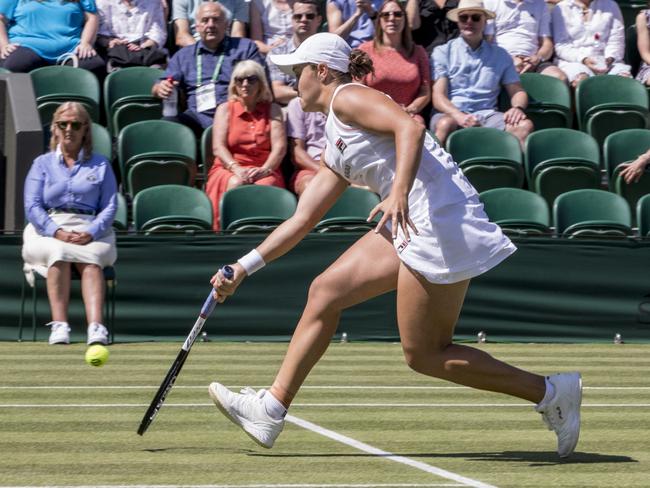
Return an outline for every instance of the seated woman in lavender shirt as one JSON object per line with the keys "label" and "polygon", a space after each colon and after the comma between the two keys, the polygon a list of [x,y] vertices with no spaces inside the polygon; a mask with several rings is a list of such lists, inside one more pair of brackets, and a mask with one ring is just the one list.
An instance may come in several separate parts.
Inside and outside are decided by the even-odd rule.
{"label": "seated woman in lavender shirt", "polygon": [[108,344],[108,331],[102,323],[102,313],[105,287],[102,269],[113,264],[116,259],[115,236],[111,226],[115,216],[117,204],[117,183],[109,161],[103,156],[92,153],[91,123],[89,115],[81,104],[67,101],[56,110],[51,127],[50,152],[35,159],[25,181],[24,196],[25,213],[29,222],[24,231],[22,254],[26,277],[32,284],[35,272],[47,277],[47,290],[52,316],[49,344],[69,344],[68,306],[71,283],[71,267],[75,266],[81,277],[81,288],[88,324],[87,344],[97,343]]}

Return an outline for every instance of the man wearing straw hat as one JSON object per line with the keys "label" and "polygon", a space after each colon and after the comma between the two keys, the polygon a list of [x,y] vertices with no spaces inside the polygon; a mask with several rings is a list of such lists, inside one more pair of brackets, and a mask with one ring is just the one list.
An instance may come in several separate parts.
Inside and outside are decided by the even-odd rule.
{"label": "man wearing straw hat", "polygon": [[[495,13],[484,8],[482,0],[460,0],[458,8],[449,11],[447,15],[450,20],[459,24],[460,37],[434,49],[432,57],[433,99],[434,112],[430,126],[439,140],[443,144],[450,133],[460,128],[476,126],[492,127],[508,131],[517,137],[523,146],[526,137],[533,129],[533,124],[526,116],[524,111],[528,103],[528,98],[520,83],[519,76],[507,51],[496,45],[488,43],[484,38],[484,32],[487,20],[495,17]],[[510,100],[511,108],[504,113],[497,110],[499,94],[502,88],[506,90]]]}

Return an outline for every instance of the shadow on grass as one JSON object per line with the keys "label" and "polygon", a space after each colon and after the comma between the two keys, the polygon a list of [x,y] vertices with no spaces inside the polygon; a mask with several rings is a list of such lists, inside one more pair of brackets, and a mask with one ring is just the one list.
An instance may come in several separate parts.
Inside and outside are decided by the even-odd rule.
{"label": "shadow on grass", "polygon": [[[563,465],[570,464],[623,463],[637,463],[638,461],[628,456],[581,452],[575,452],[569,459],[560,459],[555,451],[503,451],[501,452],[459,453],[395,453],[391,455],[411,458],[460,458],[470,461],[486,461],[523,462],[533,466]],[[248,456],[285,458],[315,457],[389,457],[390,455],[379,456],[365,453],[351,454],[319,453],[312,454],[296,453],[280,453],[276,454],[255,452],[251,451]]]}

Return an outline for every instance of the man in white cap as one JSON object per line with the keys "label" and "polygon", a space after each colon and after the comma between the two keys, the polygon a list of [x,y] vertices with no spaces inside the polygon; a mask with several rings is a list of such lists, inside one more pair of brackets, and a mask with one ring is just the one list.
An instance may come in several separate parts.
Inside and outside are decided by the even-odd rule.
{"label": "man in white cap", "polygon": [[[450,133],[460,128],[476,126],[492,127],[508,131],[517,137],[523,146],[526,137],[533,129],[533,125],[524,112],[528,102],[527,94],[523,89],[512,59],[506,50],[483,39],[487,20],[495,17],[494,13],[484,8],[482,0],[460,0],[458,8],[449,11],[448,18],[459,24],[460,36],[434,49],[432,57],[433,103],[435,109],[430,126],[439,140],[443,145]],[[499,93],[503,87],[510,97],[511,108],[504,113],[497,111]]]}

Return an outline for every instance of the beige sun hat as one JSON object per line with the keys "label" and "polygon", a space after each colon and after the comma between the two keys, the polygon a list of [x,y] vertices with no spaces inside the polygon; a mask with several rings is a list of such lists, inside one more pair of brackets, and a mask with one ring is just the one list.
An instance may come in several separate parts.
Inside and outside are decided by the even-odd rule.
{"label": "beige sun hat", "polygon": [[447,14],[448,19],[454,22],[458,22],[458,14],[464,11],[480,11],[485,14],[488,19],[494,19],[496,15],[494,12],[486,9],[485,8],[482,0],[460,0],[457,8],[450,10]]}

